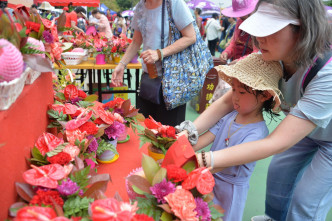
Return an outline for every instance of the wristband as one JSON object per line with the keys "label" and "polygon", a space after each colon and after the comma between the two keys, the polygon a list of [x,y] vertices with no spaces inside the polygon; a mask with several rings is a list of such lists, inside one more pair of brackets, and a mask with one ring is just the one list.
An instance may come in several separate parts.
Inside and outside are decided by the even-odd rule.
{"label": "wristband", "polygon": [[214,166],[214,156],[212,151],[210,151],[210,162],[211,160],[210,165],[212,168],[213,170]]}
{"label": "wristband", "polygon": [[125,69],[127,68],[127,65],[125,63],[125,61],[124,63],[122,60],[118,62],[122,64],[123,64]]}

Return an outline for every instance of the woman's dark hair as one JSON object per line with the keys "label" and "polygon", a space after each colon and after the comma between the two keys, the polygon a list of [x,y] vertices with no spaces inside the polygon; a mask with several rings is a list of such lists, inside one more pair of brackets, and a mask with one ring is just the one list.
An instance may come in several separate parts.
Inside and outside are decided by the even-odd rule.
{"label": "woman's dark hair", "polygon": [[195,8],[195,12],[196,11],[198,15],[200,15],[202,11],[200,8]]}
{"label": "woman's dark hair", "polygon": [[80,6],[76,8],[75,11],[77,14],[80,13],[86,14],[86,10],[82,7]]}
{"label": "woman's dark hair", "polygon": [[212,16],[213,18],[218,19],[219,17],[220,16],[216,13],[213,13]]}
{"label": "woman's dark hair", "polygon": [[31,8],[36,8],[37,10],[38,6],[35,4],[33,4],[32,3]]}
{"label": "woman's dark hair", "polygon": [[[277,113],[273,112],[273,109],[276,104],[276,100],[275,102],[273,95],[272,97],[264,102],[262,107],[262,111],[265,111],[271,118],[272,121],[275,118],[273,117],[281,116]],[[256,98],[260,95],[265,96],[264,91],[260,90],[252,90],[252,88],[242,83],[241,83],[243,87],[247,92],[252,94],[256,96]]]}
{"label": "woman's dark hair", "polygon": [[97,9],[95,9],[91,12],[92,14],[93,15],[94,15],[98,13],[102,13]]}

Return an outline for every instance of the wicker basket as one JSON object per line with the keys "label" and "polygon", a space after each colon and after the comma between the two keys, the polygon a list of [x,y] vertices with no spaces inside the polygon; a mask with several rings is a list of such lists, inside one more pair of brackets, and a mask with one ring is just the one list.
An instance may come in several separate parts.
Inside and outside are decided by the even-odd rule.
{"label": "wicker basket", "polygon": [[25,71],[27,72],[27,77],[25,81],[25,84],[32,84],[41,74],[41,72],[36,71],[32,69],[29,67],[27,67]]}
{"label": "wicker basket", "polygon": [[13,80],[9,82],[0,82],[0,110],[5,110],[9,108],[16,100],[19,96],[23,90],[28,73],[27,71],[24,71],[20,77]]}
{"label": "wicker basket", "polygon": [[62,57],[67,65],[76,65],[82,62],[84,57],[85,55],[86,57],[86,52],[64,52],[66,53],[62,53]]}

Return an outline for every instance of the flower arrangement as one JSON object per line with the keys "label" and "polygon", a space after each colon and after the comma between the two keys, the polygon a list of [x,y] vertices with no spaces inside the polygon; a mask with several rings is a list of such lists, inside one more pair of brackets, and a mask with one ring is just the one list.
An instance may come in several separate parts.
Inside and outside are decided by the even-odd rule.
{"label": "flower arrangement", "polygon": [[143,155],[142,166],[144,172],[144,176],[138,175],[132,175],[126,178],[136,193],[142,195],[137,197],[133,200],[139,208],[138,213],[142,213],[152,217],[156,220],[194,220],[221,220],[222,212],[222,208],[212,203],[213,196],[212,192],[214,185],[214,179],[208,168],[199,168],[195,169],[195,163],[191,161],[187,162],[182,168],[173,164],[169,164],[162,167],[149,156]]}
{"label": "flower arrangement", "polygon": [[162,125],[161,123],[156,121],[150,116],[144,120],[145,128],[139,125],[136,127],[138,131],[140,139],[140,147],[141,147],[146,143],[150,143],[155,147],[159,149],[165,154],[169,148],[176,140],[176,132],[174,127],[166,125]]}
{"label": "flower arrangement", "polygon": [[127,38],[126,35],[122,34],[121,33],[119,37],[116,37],[114,35],[109,43],[109,47],[111,48],[111,53],[115,56],[117,56],[125,53],[126,51],[126,50],[132,41],[132,39]]}
{"label": "flower arrangement", "polygon": [[71,38],[70,41],[72,44],[73,42],[73,47],[83,48],[84,49],[89,49],[93,48],[93,37],[90,35],[86,35],[83,33],[79,33],[75,38]]}
{"label": "flower arrangement", "polygon": [[[130,128],[130,125],[137,125],[145,119],[143,115],[139,113],[138,114],[139,109],[136,109],[131,103],[130,99],[125,100],[121,98],[117,97],[115,99],[104,104],[103,103],[103,108],[108,110],[112,112],[120,114],[124,119],[125,121],[125,125]],[[134,129],[137,127],[131,127]]]}
{"label": "flower arrangement", "polygon": [[95,51],[94,50],[94,55],[101,54],[110,55],[110,49],[111,48],[107,47],[108,42],[108,38],[107,38],[99,33],[98,33],[94,35],[91,35],[93,47]]}

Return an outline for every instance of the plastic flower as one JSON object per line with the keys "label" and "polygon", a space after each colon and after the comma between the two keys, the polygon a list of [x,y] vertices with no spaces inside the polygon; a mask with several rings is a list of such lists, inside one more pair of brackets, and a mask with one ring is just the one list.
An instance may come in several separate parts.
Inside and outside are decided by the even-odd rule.
{"label": "plastic flower", "polygon": [[36,186],[40,186],[53,189],[58,187],[58,180],[59,180],[63,179],[66,175],[66,173],[65,168],[58,164],[49,164],[51,165],[47,165],[39,167],[32,165],[31,166],[33,169],[28,170],[23,173],[23,178],[28,184]]}
{"label": "plastic flower", "polygon": [[58,153],[58,154],[51,157],[48,157],[47,160],[52,164],[56,164],[65,165],[69,163],[72,159],[70,155],[69,154],[64,152],[62,152]]}
{"label": "plastic flower", "polygon": [[181,219],[182,220],[190,221],[194,221],[198,220],[196,216],[197,212],[195,211],[196,207],[195,199],[190,191],[183,189],[179,186],[178,186],[174,193],[168,194],[165,198],[165,199],[168,203],[171,209],[177,217]]}
{"label": "plastic flower", "polygon": [[68,179],[63,181],[57,188],[57,189],[61,195],[66,196],[68,196],[76,193],[80,188],[80,187],[77,183],[72,181],[72,180],[68,178]]}
{"label": "plastic flower", "polygon": [[197,217],[202,221],[210,221],[211,219],[211,215],[209,207],[207,202],[206,202],[201,198],[195,198],[196,207],[195,211],[197,212]]}
{"label": "plastic flower", "polygon": [[26,206],[28,207],[24,207],[18,210],[17,214],[14,220],[17,221],[38,220],[48,221],[58,216],[57,215],[53,208],[48,207],[30,206]]}
{"label": "plastic flower", "polygon": [[78,128],[81,132],[85,132],[84,131],[88,134],[86,135],[93,135],[97,134],[99,129],[93,122],[89,121],[85,123]]}
{"label": "plastic flower", "polygon": [[54,42],[54,39],[52,35],[49,31],[45,30],[43,33],[43,37],[46,43],[50,43],[50,44]]}
{"label": "plastic flower", "polygon": [[54,206],[52,199],[55,201],[58,205],[63,206],[64,203],[62,198],[61,198],[59,193],[58,191],[50,190],[45,191],[43,190],[37,190],[36,195],[34,195],[30,202],[31,206],[32,205],[38,204],[39,206],[46,205]]}
{"label": "plastic flower", "polygon": [[167,165],[166,168],[167,172],[167,176],[168,180],[173,180],[175,182],[180,182],[186,179],[188,175],[187,174],[186,170],[175,165],[176,164],[170,164],[172,165]]}
{"label": "plastic flower", "polygon": [[166,181],[166,179],[165,179],[161,182],[156,184],[152,187],[150,187],[150,189],[153,195],[156,197],[158,202],[164,204],[166,203],[166,200],[163,198],[166,196],[171,193],[174,193],[176,189],[175,184],[174,184],[171,182]]}
{"label": "plastic flower", "polygon": [[105,129],[105,133],[109,139],[113,138],[114,139],[118,138],[119,136],[125,132],[125,126],[124,124],[117,121],[114,121],[114,123],[112,125]]}
{"label": "plastic flower", "polygon": [[[96,152],[98,148],[99,145],[95,137],[90,138],[92,139],[92,140],[89,145],[87,149],[87,150],[89,153],[94,152]],[[88,135],[88,139],[90,139],[89,137]]]}
{"label": "plastic flower", "polygon": [[[108,199],[97,200],[92,203],[91,206],[92,216],[92,220],[97,221],[104,221],[102,220],[109,221],[125,221],[130,220],[134,217],[135,213],[138,208],[134,205],[130,205],[127,202],[125,206],[123,203],[116,200],[112,198],[108,198]],[[130,210],[127,206],[131,206]]]}
{"label": "plastic flower", "polygon": [[194,170],[190,173],[188,175],[187,179],[184,180],[182,184],[182,187],[185,189],[189,190],[194,188],[195,186],[199,192],[204,195],[209,193],[212,192],[215,182],[213,177],[211,173],[208,168],[202,167]]}
{"label": "plastic flower", "polygon": [[54,149],[59,145],[65,142],[61,139],[60,139],[52,134],[48,133],[43,133],[38,139],[35,145],[37,149],[38,149],[43,156],[48,152],[53,150]]}

